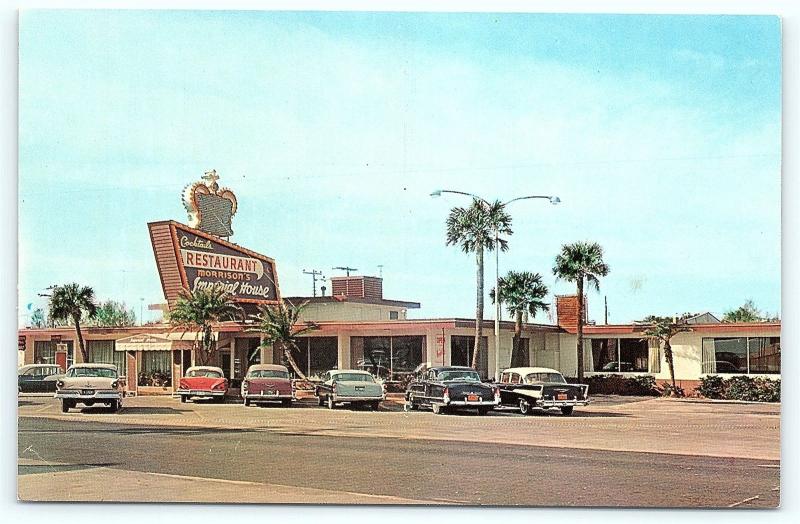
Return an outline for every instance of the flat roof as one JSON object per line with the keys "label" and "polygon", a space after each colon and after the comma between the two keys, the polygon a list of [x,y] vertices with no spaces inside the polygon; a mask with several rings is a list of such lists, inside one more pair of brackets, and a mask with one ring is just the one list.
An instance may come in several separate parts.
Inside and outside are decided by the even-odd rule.
{"label": "flat roof", "polygon": [[418,309],[422,306],[419,302],[415,302],[398,300],[367,298],[347,296],[319,296],[317,297],[282,297],[282,300],[290,302],[296,306],[304,302],[308,302],[313,304],[328,303],[356,303],[374,305],[380,305],[402,307],[413,309]]}

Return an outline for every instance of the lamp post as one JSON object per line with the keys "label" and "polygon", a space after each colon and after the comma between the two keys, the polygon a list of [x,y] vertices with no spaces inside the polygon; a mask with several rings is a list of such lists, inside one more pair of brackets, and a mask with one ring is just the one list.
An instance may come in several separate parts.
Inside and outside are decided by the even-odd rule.
{"label": "lamp post", "polygon": [[[496,277],[495,282],[495,304],[496,308],[495,315],[494,331],[495,345],[495,365],[494,376],[495,380],[499,380],[500,366],[499,348],[500,344],[500,327],[501,305],[500,286],[499,263],[499,229],[495,226],[494,230],[495,248]],[[536,199],[545,199],[549,200],[551,204],[556,205],[562,202],[558,196],[538,195],[531,195],[514,198],[500,204],[503,208],[513,202],[521,200]],[[445,193],[464,195],[477,199],[481,202],[488,208],[490,204],[487,200],[477,195],[471,193],[453,190],[436,190],[429,195],[432,197],[438,197]]]}

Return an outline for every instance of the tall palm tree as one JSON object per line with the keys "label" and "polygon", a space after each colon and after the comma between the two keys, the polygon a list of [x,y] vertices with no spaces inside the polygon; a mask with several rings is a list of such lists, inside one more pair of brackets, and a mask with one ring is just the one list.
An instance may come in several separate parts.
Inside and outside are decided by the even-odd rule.
{"label": "tall palm tree", "polygon": [[216,341],[213,336],[212,325],[217,322],[241,319],[243,315],[242,309],[233,301],[231,295],[221,288],[212,287],[208,289],[199,289],[192,292],[184,290],[169,311],[168,316],[169,323],[175,327],[194,332],[200,339],[199,355],[201,364],[208,364],[212,362],[216,352]]}
{"label": "tall palm tree", "polygon": [[[500,299],[505,305],[509,314],[514,315],[515,323],[512,351],[512,362],[520,350],[520,345],[523,317],[525,313],[535,316],[538,311],[549,311],[549,305],[543,301],[549,292],[539,273],[509,271],[506,276],[499,278]],[[494,288],[489,292],[494,303],[496,299],[496,292]]]}
{"label": "tall palm tree", "polygon": [[89,318],[94,318],[98,310],[95,301],[94,290],[88,286],[80,286],[77,282],[54,287],[50,296],[49,309],[49,316],[52,321],[70,322],[74,325],[83,361],[88,362],[89,358],[84,339],[81,332],[80,323],[84,314]]}
{"label": "tall palm tree", "polygon": [[691,331],[691,329],[685,322],[685,317],[674,318],[650,315],[641,321],[646,327],[643,333],[645,339],[652,340],[659,344],[664,349],[664,355],[668,365],[672,386],[672,395],[675,395],[677,391],[675,378],[673,356],[671,345],[671,339],[679,333]]}
{"label": "tall palm tree", "polygon": [[578,300],[577,323],[577,351],[578,379],[582,381],[584,376],[583,331],[585,314],[584,287],[586,283],[599,291],[599,277],[605,277],[609,272],[609,267],[603,260],[603,248],[597,243],[578,242],[562,246],[561,254],[556,256],[553,272],[557,278],[576,283]]}
{"label": "tall palm tree", "polygon": [[298,377],[305,381],[306,377],[299,367],[293,355],[293,351],[299,351],[297,344],[297,338],[319,328],[317,324],[310,322],[300,323],[300,316],[308,301],[296,306],[289,301],[285,301],[277,306],[259,306],[259,314],[250,316],[255,322],[257,326],[250,331],[257,331],[264,335],[264,345],[275,344],[282,350],[286,359]]}
{"label": "tall palm tree", "polygon": [[501,201],[495,201],[491,203],[474,198],[472,203],[468,208],[456,207],[451,210],[446,222],[447,228],[446,245],[458,245],[464,253],[474,253],[476,257],[477,269],[476,314],[475,335],[473,355],[471,366],[477,370],[482,328],[484,305],[484,250],[492,251],[497,248],[507,252],[508,242],[499,235],[512,235],[511,226],[512,220]]}

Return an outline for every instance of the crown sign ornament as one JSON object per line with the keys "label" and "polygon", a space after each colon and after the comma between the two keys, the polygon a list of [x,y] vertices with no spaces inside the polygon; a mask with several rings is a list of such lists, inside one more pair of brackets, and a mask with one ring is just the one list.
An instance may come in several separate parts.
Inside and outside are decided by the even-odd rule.
{"label": "crown sign ornament", "polygon": [[183,190],[183,203],[188,213],[189,226],[220,237],[229,237],[233,235],[232,218],[237,209],[237,200],[233,192],[227,188],[220,188],[217,182],[219,178],[215,170],[205,172],[202,180],[189,185]]}

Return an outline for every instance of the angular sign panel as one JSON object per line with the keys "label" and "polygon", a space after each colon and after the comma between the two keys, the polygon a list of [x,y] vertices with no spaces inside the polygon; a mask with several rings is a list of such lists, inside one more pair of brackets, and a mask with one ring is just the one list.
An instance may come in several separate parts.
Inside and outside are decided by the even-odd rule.
{"label": "angular sign panel", "polygon": [[274,260],[204,232],[173,221],[148,223],[154,251],[166,298],[170,305],[177,299],[182,289],[193,291],[200,289],[222,288],[233,296],[234,301],[248,303],[279,303],[280,296]]}

